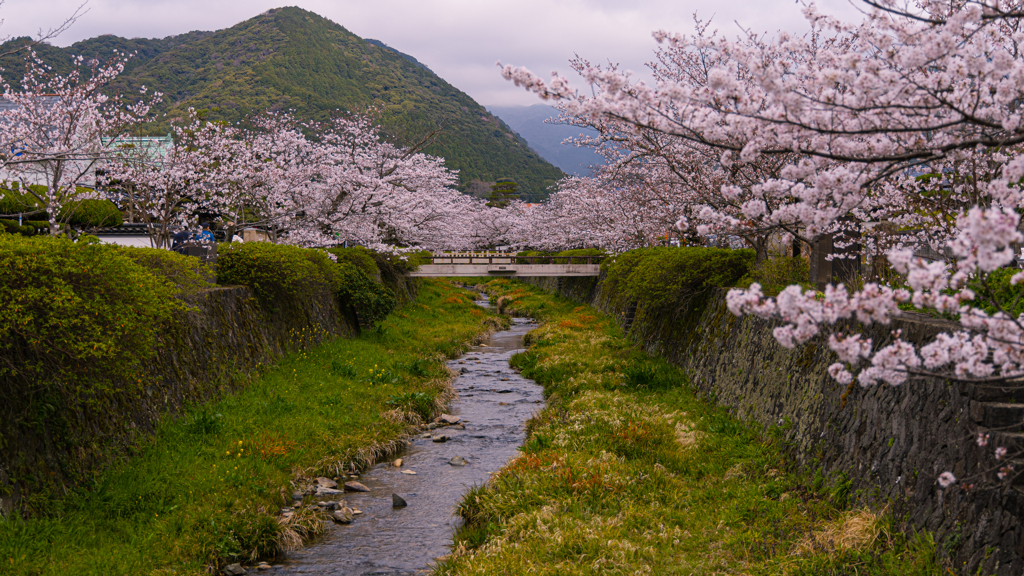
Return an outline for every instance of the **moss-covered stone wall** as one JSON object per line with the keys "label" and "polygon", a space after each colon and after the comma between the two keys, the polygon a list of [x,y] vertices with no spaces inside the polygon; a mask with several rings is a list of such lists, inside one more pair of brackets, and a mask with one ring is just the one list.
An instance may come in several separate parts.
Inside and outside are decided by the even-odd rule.
{"label": "moss-covered stone wall", "polygon": [[229,286],[202,291],[188,299],[193,310],[180,314],[169,330],[160,334],[157,353],[146,367],[151,380],[138,394],[110,394],[101,405],[86,406],[74,413],[59,411],[16,424],[0,422],[0,508],[4,512],[45,512],[55,494],[65,493],[90,482],[100,469],[129,454],[154,430],[161,418],[174,417],[188,407],[245,384],[262,366],[271,363],[289,350],[309,346],[331,337],[350,336],[359,331],[355,311],[342,309],[335,295],[325,292],[287,308],[287,312],[263,312],[249,287]]}
{"label": "moss-covered stone wall", "polygon": [[[750,316],[737,319],[725,307],[725,290],[714,290],[670,313],[644,317],[642,302],[611,304],[617,300],[602,292],[602,281],[589,278],[537,278],[525,280],[574,300],[595,306],[620,319],[621,324],[640,345],[687,370],[691,384],[740,416],[764,427],[780,427],[797,460],[811,472],[817,470],[839,487],[848,482],[854,498],[878,509],[887,506],[908,532],[926,528],[940,542],[940,549],[963,574],[1018,575],[1024,573],[1024,500],[1019,489],[997,486],[990,468],[996,463],[973,441],[980,426],[985,426],[981,393],[954,383],[914,380],[898,387],[848,388],[830,379],[825,369],[837,359],[821,337],[793,350],[781,347],[772,336],[773,323]],[[917,316],[868,331],[876,342],[890,341],[896,328],[911,342],[926,342],[945,326],[939,321]],[[935,479],[947,469],[974,488],[941,490]]]}

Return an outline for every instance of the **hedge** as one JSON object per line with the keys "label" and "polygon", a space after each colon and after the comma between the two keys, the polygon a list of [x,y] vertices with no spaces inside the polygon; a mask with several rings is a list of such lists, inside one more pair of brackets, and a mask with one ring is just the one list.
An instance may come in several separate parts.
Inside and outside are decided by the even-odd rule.
{"label": "hedge", "polygon": [[69,225],[87,228],[98,227],[114,227],[121,226],[123,222],[123,217],[118,207],[108,200],[94,199],[87,199],[72,202],[63,207],[58,220],[63,221],[68,214],[71,214],[67,221]]}
{"label": "hedge", "polygon": [[347,263],[352,265],[371,276],[376,277],[380,275],[380,271],[374,258],[371,251],[362,247],[343,248],[337,247],[328,249],[327,251],[337,257],[338,263]]}
{"label": "hedge", "polygon": [[148,378],[141,371],[142,362],[153,355],[157,331],[186,305],[174,297],[176,288],[112,246],[102,245],[79,245],[61,237],[0,235],[0,372],[3,418],[33,419],[39,410],[73,409],[79,404],[99,401],[107,394],[133,393]]}
{"label": "hedge", "polygon": [[27,224],[20,226],[16,220],[0,219],[0,226],[5,233],[12,234],[18,234],[26,236],[30,236],[36,234],[37,230],[35,227]]}
{"label": "hedge", "polygon": [[[0,185],[0,214],[9,215],[30,213],[33,218],[39,220],[45,220],[48,216],[43,207],[33,195],[23,192],[20,188],[17,183],[12,184]],[[34,187],[44,191],[46,187]]]}
{"label": "hedge", "polygon": [[[371,326],[383,319],[396,305],[396,299],[393,291],[377,282],[362,268],[349,262],[356,259],[365,266],[365,261],[360,257],[348,258],[353,254],[344,252],[345,260],[340,257],[338,263],[333,262],[325,251],[263,242],[232,243],[219,251],[217,277],[218,284],[235,284],[251,286],[265,312],[276,312],[294,307],[298,302],[312,298],[316,294],[326,292],[336,295],[343,305],[352,305],[362,324]],[[364,252],[376,262],[388,262],[388,258],[379,258],[374,252]]]}
{"label": "hedge", "polygon": [[338,267],[341,280],[337,293],[343,305],[350,305],[354,308],[361,323],[368,326],[374,326],[385,318],[397,305],[397,300],[394,292],[389,288],[376,281],[363,270],[347,263],[338,263]]}
{"label": "hedge", "polygon": [[[117,206],[108,200],[100,199],[84,199],[66,203],[59,212],[57,220],[63,222],[66,218],[68,224],[84,228],[120,226],[123,222],[123,217]],[[43,205],[32,195],[21,190],[16,184],[8,188],[0,190],[0,214],[9,215],[27,213],[36,221],[46,222],[49,216]],[[80,187],[76,190],[80,194],[90,194],[94,192],[92,189]],[[33,189],[40,193],[45,192],[45,187],[33,185]]]}
{"label": "hedge", "polygon": [[213,287],[214,273],[194,257],[182,255],[169,250],[138,247],[113,246],[120,254],[130,259],[156,276],[164,280],[175,289],[178,296],[185,296]]}
{"label": "hedge", "polygon": [[297,302],[309,299],[323,291],[334,293],[340,288],[341,279],[336,266],[324,251],[266,242],[249,242],[245,243],[231,243],[218,250],[217,269],[217,284],[242,285],[251,287],[265,311],[276,312]]}
{"label": "hedge", "polygon": [[755,265],[756,253],[749,249],[739,250],[693,247],[660,247],[633,250],[607,259],[602,264],[602,270],[607,274],[601,291],[620,305],[636,303],[648,312],[663,311],[686,305],[693,298],[707,292],[710,288],[734,286]]}

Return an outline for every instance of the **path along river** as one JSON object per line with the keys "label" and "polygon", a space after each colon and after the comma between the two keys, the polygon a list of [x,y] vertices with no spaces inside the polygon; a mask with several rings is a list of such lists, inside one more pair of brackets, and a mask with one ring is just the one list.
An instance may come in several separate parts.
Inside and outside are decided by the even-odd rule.
{"label": "path along river", "polygon": [[[434,559],[449,553],[453,534],[461,520],[454,514],[456,506],[469,487],[483,484],[513,456],[525,439],[524,422],[543,407],[542,388],[513,371],[507,362],[513,354],[524,349],[523,336],[537,325],[523,319],[515,319],[512,329],[496,333],[462,357],[448,362],[449,367],[460,373],[453,382],[459,398],[450,412],[460,417],[465,429],[450,426],[436,431],[451,437],[446,443],[435,443],[428,437],[416,437],[403,455],[401,469],[383,462],[357,478],[371,490],[367,493],[347,493],[344,498],[350,507],[363,511],[351,524],[332,526],[326,536],[312,545],[292,554],[273,574],[402,576],[427,572]],[[405,508],[392,508],[392,492],[409,502]],[[469,463],[464,466],[454,466],[448,463],[459,455]]]}

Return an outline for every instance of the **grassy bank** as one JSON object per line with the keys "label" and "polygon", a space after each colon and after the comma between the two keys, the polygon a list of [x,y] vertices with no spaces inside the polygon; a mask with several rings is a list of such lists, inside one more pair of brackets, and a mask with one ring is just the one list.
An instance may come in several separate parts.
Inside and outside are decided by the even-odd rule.
{"label": "grassy bank", "polygon": [[443,360],[462,352],[471,340],[502,321],[473,305],[471,293],[440,281],[425,281],[416,300],[391,313],[377,328],[356,339],[339,339],[285,358],[237,394],[195,409],[172,423],[161,425],[154,439],[121,464],[97,477],[89,488],[59,501],[54,515],[26,520],[0,520],[0,573],[13,575],[60,574],[201,574],[209,567],[270,556],[322,528],[311,512],[296,514],[290,523],[280,524],[275,515],[303,479],[324,475],[336,477],[341,469],[367,462],[388,451],[411,423],[437,410],[450,394]]}
{"label": "grassy bank", "polygon": [[853,508],[848,483],[841,478],[823,479],[798,469],[787,458],[777,430],[761,434],[690,391],[685,378],[675,367],[636,350],[611,319],[596,311],[508,280],[496,280],[488,284],[493,299],[506,311],[535,316],[546,323],[529,335],[531,350],[513,357],[513,365],[545,387],[549,406],[530,422],[528,439],[521,453],[485,486],[470,491],[459,508],[467,523],[458,534],[456,550],[436,571],[443,575],[500,574],[837,574],[945,574],[927,533],[907,539],[885,512]]}

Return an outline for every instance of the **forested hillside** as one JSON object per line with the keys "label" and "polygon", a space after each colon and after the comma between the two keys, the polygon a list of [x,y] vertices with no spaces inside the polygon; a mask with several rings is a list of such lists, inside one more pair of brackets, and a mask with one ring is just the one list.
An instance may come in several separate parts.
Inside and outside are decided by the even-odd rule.
{"label": "forested hillside", "polygon": [[[392,139],[408,145],[439,128],[441,133],[424,151],[447,158],[448,167],[460,170],[460,185],[465,190],[473,179],[489,182],[505,177],[514,178],[526,196],[537,200],[563,173],[543,159],[497,117],[414,59],[375,41],[366,41],[336,24],[309,11],[291,7],[271,10],[227,29],[214,32],[196,32],[160,39],[128,39],[107,35],[79,42],[65,49],[38,45],[36,53],[59,73],[70,68],[70,55],[107,60],[115,49],[137,54],[112,89],[130,92],[143,85],[166,94],[161,111],[174,118],[189,107],[211,110],[209,118],[233,121],[267,110],[294,110],[300,118],[324,119],[338,110],[362,111],[371,106],[379,107],[380,122]],[[9,83],[16,85],[25,66],[17,56],[0,62]],[[166,132],[165,126],[153,126],[153,132]]]}

